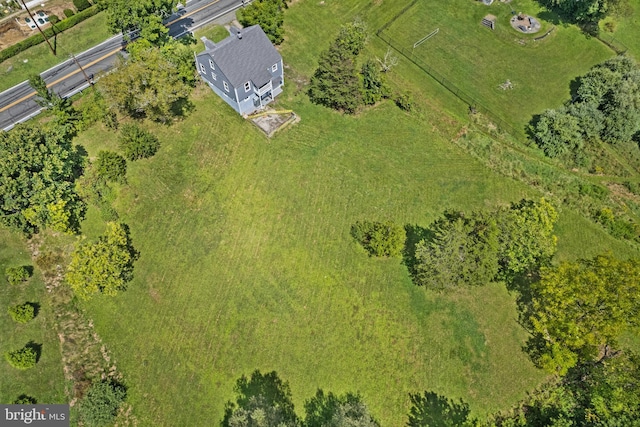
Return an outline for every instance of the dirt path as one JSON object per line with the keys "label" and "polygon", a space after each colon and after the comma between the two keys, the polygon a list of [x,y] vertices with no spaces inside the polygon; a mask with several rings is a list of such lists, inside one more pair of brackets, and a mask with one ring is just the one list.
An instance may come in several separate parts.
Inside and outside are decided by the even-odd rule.
{"label": "dirt path", "polygon": [[[47,293],[54,315],[54,325],[60,344],[64,374],[66,382],[65,391],[71,406],[75,405],[84,395],[91,383],[109,378],[122,382],[122,374],[118,372],[116,362],[96,332],[92,320],[88,318],[73,300],[73,291],[63,283],[64,269],[72,249],[72,245],[60,246],[52,245],[50,241],[61,241],[53,235],[36,235],[27,243],[34,263],[41,269]],[[126,404],[121,407],[117,425],[137,425],[137,421],[131,413],[131,406]]]}

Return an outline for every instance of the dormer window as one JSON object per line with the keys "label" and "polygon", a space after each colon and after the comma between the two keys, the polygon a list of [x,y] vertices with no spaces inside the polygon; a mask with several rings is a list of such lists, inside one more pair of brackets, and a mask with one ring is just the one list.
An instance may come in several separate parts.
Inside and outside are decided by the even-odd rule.
{"label": "dormer window", "polygon": [[200,67],[201,74],[206,74],[206,69],[204,64],[203,63],[199,63]]}
{"label": "dormer window", "polygon": [[215,70],[215,66],[214,63],[212,59],[209,59],[209,64],[212,70]]}
{"label": "dormer window", "polygon": [[223,82],[223,86],[225,90],[225,91],[229,92],[229,86],[227,82],[225,81]]}
{"label": "dormer window", "polygon": [[273,65],[272,64],[271,70],[272,72],[276,72],[278,69],[278,65],[277,63]]}
{"label": "dormer window", "polygon": [[251,86],[250,82],[246,82],[244,86],[245,92],[249,92],[251,88]]}

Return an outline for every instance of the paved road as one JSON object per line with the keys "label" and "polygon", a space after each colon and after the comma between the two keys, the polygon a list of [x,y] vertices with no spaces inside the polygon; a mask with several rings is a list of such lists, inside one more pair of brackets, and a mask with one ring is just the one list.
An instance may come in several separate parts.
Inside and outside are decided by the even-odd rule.
{"label": "paved road", "polygon": [[[170,33],[173,37],[180,37],[204,25],[225,14],[242,6],[242,0],[192,0],[165,21]],[[41,108],[35,101],[35,92],[26,81],[0,93],[0,129],[9,130],[16,124],[27,120],[40,113]],[[95,47],[75,56],[89,77],[112,69],[117,60],[118,54],[122,54],[126,44],[121,33]],[[90,86],[83,74],[71,58],[64,62],[41,74],[50,89],[61,96],[68,97]]]}

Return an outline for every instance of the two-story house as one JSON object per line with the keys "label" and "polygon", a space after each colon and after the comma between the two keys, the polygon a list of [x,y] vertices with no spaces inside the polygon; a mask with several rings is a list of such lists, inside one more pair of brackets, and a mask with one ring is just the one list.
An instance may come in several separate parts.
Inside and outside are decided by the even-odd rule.
{"label": "two-story house", "polygon": [[218,43],[214,43],[209,40],[205,40],[206,50],[196,56],[196,65],[198,72],[211,89],[230,105],[234,110],[243,115],[248,115],[262,108],[273,100],[281,92],[284,83],[282,58],[263,31],[260,26],[256,25],[242,29],[231,27],[230,36]]}

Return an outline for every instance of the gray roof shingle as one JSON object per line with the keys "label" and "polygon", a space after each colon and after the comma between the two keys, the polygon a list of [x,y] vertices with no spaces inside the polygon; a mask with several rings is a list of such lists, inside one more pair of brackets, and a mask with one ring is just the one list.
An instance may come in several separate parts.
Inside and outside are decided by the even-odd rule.
{"label": "gray roof shingle", "polygon": [[[255,25],[241,30],[233,29],[233,34],[220,42],[214,47],[203,52],[212,56],[216,64],[235,88],[241,86],[248,81],[252,81],[258,88],[269,82],[272,76],[269,70],[272,65],[280,62],[281,56],[272,44],[259,25]],[[241,39],[235,34],[240,30]]]}

